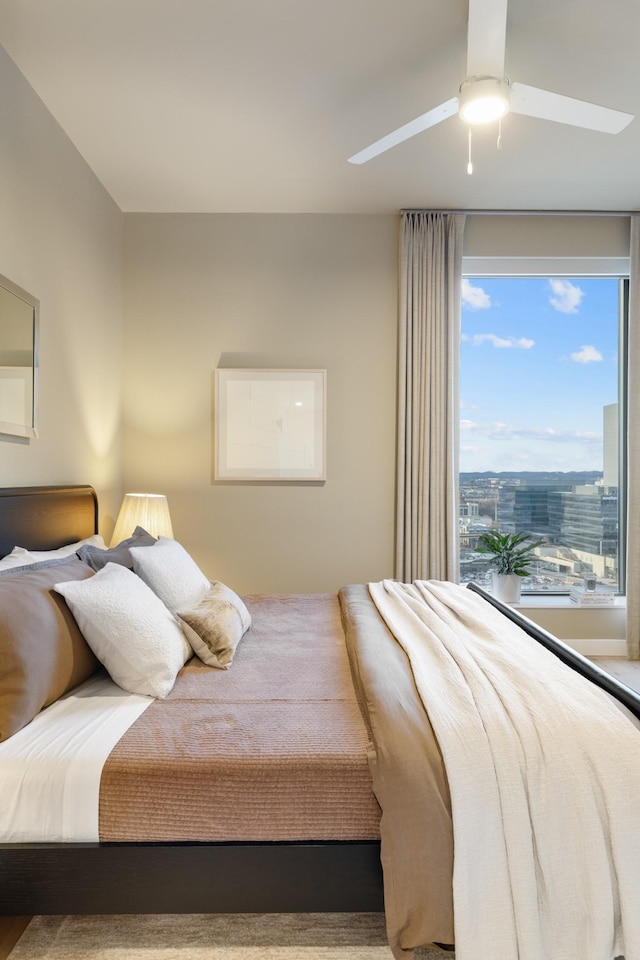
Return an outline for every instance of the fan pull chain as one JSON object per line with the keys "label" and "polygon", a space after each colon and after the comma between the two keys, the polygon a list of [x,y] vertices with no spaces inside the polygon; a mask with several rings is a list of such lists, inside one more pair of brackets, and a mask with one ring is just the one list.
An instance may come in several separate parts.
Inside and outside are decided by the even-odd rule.
{"label": "fan pull chain", "polygon": [[503,143],[502,138],[501,125],[501,121],[502,117],[498,118],[498,132],[497,145],[497,149],[501,149]]}
{"label": "fan pull chain", "polygon": [[471,152],[472,132],[470,124],[468,130],[468,155],[467,174],[472,176],[473,170],[473,166],[471,156]]}

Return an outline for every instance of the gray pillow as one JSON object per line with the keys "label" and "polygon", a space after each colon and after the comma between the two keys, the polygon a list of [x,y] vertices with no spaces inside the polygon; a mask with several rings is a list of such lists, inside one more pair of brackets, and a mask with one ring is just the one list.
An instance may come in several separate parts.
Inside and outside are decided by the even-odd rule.
{"label": "gray pillow", "polygon": [[22,565],[9,567],[5,569],[0,569],[0,580],[13,578],[24,573],[29,573],[52,567],[63,567],[71,561],[75,562],[78,558],[75,553],[69,556],[29,562]]}
{"label": "gray pillow", "polygon": [[141,547],[152,546],[156,543],[156,539],[141,527],[137,526],[131,537],[122,541],[114,547],[106,550],[93,546],[83,546],[77,552],[77,556],[97,572],[110,562],[116,563],[129,569],[133,569],[133,561],[130,551],[130,547]]}
{"label": "gray pillow", "polygon": [[53,589],[58,582],[93,580],[93,571],[73,554],[69,557],[34,564],[30,567],[4,571],[0,581],[0,741],[4,741],[31,721],[40,710],[92,675],[99,668],[99,664],[82,634],[71,612]]}

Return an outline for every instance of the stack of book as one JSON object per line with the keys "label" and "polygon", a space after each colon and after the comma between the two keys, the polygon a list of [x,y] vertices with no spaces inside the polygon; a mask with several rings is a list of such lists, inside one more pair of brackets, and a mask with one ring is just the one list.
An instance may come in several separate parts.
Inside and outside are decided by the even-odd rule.
{"label": "stack of book", "polygon": [[616,596],[612,593],[598,592],[587,592],[583,587],[573,586],[570,591],[570,599],[579,605],[588,606],[600,606],[613,605]]}

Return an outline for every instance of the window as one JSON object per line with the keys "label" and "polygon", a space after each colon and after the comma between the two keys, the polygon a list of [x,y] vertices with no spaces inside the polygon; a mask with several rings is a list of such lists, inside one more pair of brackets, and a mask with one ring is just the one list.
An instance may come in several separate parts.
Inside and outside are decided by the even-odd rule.
{"label": "window", "polygon": [[626,324],[627,279],[619,277],[466,276],[462,283],[462,338],[460,356],[460,581],[488,582],[488,559],[475,552],[480,534],[488,529],[525,533],[544,542],[537,548],[531,576],[523,581],[523,593],[566,593],[587,574],[596,574],[600,589],[618,593],[624,589],[621,503],[624,390],[621,376]]}

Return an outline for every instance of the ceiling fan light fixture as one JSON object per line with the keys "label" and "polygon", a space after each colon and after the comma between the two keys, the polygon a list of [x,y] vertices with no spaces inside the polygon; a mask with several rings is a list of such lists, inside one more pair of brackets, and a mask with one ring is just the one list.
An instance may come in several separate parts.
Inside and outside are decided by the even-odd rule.
{"label": "ceiling fan light fixture", "polygon": [[483,124],[499,120],[507,114],[510,108],[510,84],[508,78],[484,77],[471,77],[464,80],[460,87],[459,100],[459,116],[465,122],[472,125]]}
{"label": "ceiling fan light fixture", "polygon": [[[635,118],[631,114],[514,81],[505,75],[505,49],[508,0],[468,0],[468,10],[466,76],[459,88],[458,94],[389,133],[348,159],[350,163],[361,164],[442,122],[457,113],[468,126],[470,136],[474,125],[498,122],[498,148],[502,142],[500,121],[509,112],[605,133],[618,134]],[[468,172],[472,173],[472,164],[469,156]]]}

